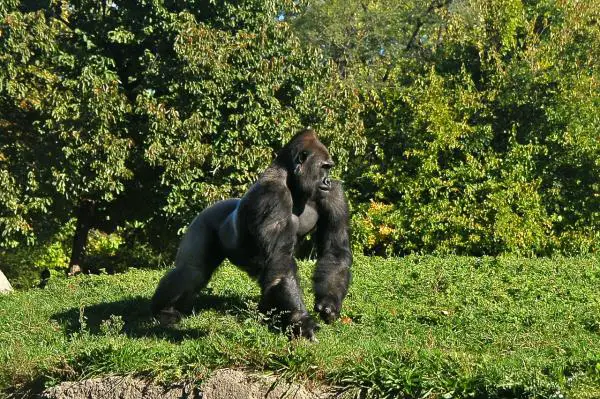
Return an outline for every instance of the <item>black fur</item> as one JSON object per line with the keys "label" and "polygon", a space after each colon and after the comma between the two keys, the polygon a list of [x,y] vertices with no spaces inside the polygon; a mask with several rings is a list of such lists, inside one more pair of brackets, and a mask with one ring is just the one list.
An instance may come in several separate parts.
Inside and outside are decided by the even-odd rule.
{"label": "black fur", "polygon": [[327,324],[339,317],[341,306],[350,282],[352,257],[349,240],[349,216],[347,203],[340,182],[329,180],[329,170],[333,165],[327,149],[317,138],[314,132],[309,129],[301,132],[279,151],[276,158],[242,198],[221,201],[202,211],[190,224],[178,250],[175,267],[160,282],[152,299],[152,312],[163,321],[177,321],[182,315],[191,312],[196,293],[207,284],[214,271],[225,258],[244,270],[259,282],[261,289],[260,312],[274,315],[283,328],[290,327],[292,334],[313,339],[318,326],[307,310],[304,304],[297,274],[297,266],[293,256],[297,240],[316,228],[318,262],[314,276],[315,310]]}
{"label": "black fur", "polygon": [[339,317],[342,303],[346,295],[351,279],[351,273],[350,269],[353,259],[350,247],[349,226],[349,214],[348,205],[340,182],[334,180],[331,190],[325,196],[319,195],[316,203],[319,216],[316,233],[317,255],[317,263],[313,278],[313,284],[315,296],[315,310],[328,325]]}

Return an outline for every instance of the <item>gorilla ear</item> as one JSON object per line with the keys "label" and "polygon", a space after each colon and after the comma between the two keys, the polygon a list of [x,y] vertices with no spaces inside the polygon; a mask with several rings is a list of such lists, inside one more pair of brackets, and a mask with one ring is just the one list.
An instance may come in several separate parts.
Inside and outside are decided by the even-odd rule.
{"label": "gorilla ear", "polygon": [[295,161],[294,174],[297,175],[297,176],[301,174],[302,170],[302,165],[307,159],[309,155],[309,151],[303,150],[297,156]]}

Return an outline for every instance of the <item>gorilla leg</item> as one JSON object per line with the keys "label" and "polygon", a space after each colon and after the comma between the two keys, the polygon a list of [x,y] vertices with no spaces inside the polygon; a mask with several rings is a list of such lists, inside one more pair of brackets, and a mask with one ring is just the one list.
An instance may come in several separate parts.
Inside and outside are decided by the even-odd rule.
{"label": "gorilla leg", "polygon": [[259,311],[265,314],[273,313],[275,317],[275,324],[285,327],[290,326],[292,336],[303,336],[313,340],[315,339],[314,334],[318,328],[318,326],[314,319],[310,316],[303,301],[299,282],[297,274],[297,266],[292,257],[290,262],[278,263],[277,267],[268,267],[260,278],[260,282],[262,295],[259,305]]}
{"label": "gorilla leg", "polygon": [[191,313],[197,292],[206,286],[212,275],[224,258],[217,237],[216,231],[211,227],[206,214],[201,213],[191,224],[183,238],[178,250],[174,268],[165,275],[161,280],[152,299],[151,307],[153,315],[158,316],[165,322],[170,323],[178,321],[182,315]]}
{"label": "gorilla leg", "polygon": [[[192,312],[195,295],[196,287],[201,288],[202,282],[201,272],[190,268],[175,268],[170,271],[162,278],[152,299],[151,308],[153,315],[158,318],[162,324],[172,324],[178,322],[183,316]],[[201,281],[195,285],[194,281]]]}

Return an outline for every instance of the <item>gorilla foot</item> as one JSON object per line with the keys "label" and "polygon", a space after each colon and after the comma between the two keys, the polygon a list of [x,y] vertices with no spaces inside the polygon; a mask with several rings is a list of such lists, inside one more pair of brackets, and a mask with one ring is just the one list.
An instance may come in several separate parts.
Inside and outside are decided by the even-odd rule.
{"label": "gorilla foot", "polygon": [[316,303],[314,308],[315,312],[319,313],[320,318],[327,324],[330,324],[340,317],[340,307],[336,305],[333,301],[325,299]]}
{"label": "gorilla foot", "polygon": [[302,338],[306,338],[313,342],[317,341],[315,334],[320,328],[320,326],[312,316],[306,312],[298,312],[280,311],[274,310],[264,311],[264,309],[258,309],[264,316],[263,320],[273,332],[285,333],[290,339]]}
{"label": "gorilla foot", "polygon": [[315,333],[321,328],[318,324],[310,315],[306,314],[296,321],[292,323],[289,327],[291,338],[295,338],[302,337],[306,338],[313,342],[318,342]]}
{"label": "gorilla foot", "polygon": [[161,326],[170,326],[178,323],[184,316],[182,313],[170,306],[169,308],[161,310],[155,314],[155,317],[159,322]]}

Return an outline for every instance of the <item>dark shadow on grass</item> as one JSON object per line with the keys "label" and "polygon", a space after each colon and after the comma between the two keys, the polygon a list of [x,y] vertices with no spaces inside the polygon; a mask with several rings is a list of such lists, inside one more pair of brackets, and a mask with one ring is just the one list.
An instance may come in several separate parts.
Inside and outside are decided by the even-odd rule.
{"label": "dark shadow on grass", "polygon": [[[124,323],[121,331],[130,337],[144,337],[153,336],[175,342],[180,342],[185,339],[201,338],[209,332],[196,328],[183,328],[176,325],[162,326],[155,320],[150,311],[150,302],[148,298],[139,296],[129,299],[91,305],[83,308],[75,307],[60,313],[55,314],[51,317],[63,327],[67,336],[77,332],[86,331],[95,335],[104,335],[102,326],[104,321],[109,320],[112,315],[120,317]],[[212,294],[200,293],[194,305],[194,313],[200,313],[207,310],[212,310],[233,315],[240,320],[244,319],[251,310],[248,306],[249,297],[229,296],[217,296]],[[82,327],[82,314],[84,318],[85,328]]]}

